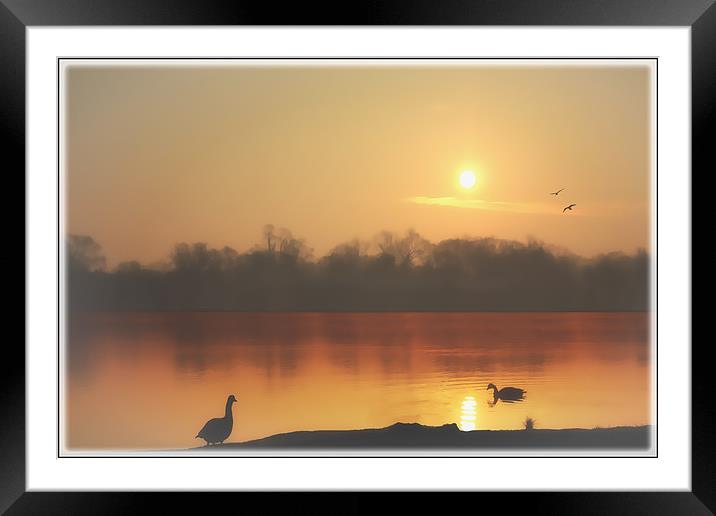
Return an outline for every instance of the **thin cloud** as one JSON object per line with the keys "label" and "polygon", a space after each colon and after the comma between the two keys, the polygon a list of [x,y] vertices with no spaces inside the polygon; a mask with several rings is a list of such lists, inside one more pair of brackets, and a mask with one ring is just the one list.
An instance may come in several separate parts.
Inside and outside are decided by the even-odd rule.
{"label": "thin cloud", "polygon": [[437,197],[417,196],[406,199],[407,201],[416,204],[451,207],[467,209],[475,209],[516,213],[549,214],[553,214],[559,211],[556,207],[539,204],[520,203],[497,201],[491,201],[476,199],[463,199],[452,197]]}

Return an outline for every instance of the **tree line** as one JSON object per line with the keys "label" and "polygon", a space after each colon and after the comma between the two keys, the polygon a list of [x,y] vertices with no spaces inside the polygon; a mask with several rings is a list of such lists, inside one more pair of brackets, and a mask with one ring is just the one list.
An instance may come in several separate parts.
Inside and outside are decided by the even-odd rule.
{"label": "tree line", "polygon": [[338,245],[324,256],[316,258],[304,240],[294,237],[290,231],[269,225],[263,227],[262,242],[243,254],[229,247],[213,248],[204,243],[178,243],[171,251],[168,262],[158,267],[148,267],[136,261],[124,262],[109,271],[100,245],[91,236],[71,235],[67,238],[68,302],[71,309],[101,311],[435,311],[645,311],[649,305],[649,256],[644,249],[632,254],[615,252],[587,258],[558,250],[534,239],[525,243],[494,238],[455,238],[432,243],[413,230],[402,233],[383,231],[370,242],[354,240]]}

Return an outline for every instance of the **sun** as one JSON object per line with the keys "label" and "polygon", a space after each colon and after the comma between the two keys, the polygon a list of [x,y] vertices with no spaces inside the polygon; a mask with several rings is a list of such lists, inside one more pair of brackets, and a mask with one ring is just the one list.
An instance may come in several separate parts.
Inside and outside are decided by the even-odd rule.
{"label": "sun", "polygon": [[476,177],[474,172],[470,170],[466,170],[460,173],[459,182],[462,188],[466,189],[470,189],[474,187],[476,183]]}

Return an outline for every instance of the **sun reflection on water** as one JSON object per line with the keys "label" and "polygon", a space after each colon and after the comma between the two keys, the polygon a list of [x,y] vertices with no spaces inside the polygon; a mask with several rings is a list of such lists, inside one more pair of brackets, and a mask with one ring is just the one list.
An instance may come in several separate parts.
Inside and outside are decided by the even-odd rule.
{"label": "sun reflection on water", "polygon": [[459,426],[462,431],[470,431],[476,429],[476,408],[477,402],[473,396],[465,396],[462,402],[461,413],[461,421]]}

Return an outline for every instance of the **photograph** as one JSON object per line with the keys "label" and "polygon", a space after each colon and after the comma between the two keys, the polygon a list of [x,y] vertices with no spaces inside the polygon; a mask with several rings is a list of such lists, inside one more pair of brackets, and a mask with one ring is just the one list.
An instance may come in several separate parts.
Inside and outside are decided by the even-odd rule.
{"label": "photograph", "polygon": [[59,60],[59,397],[59,456],[610,456],[656,456],[656,133],[656,60],[643,58],[597,59],[72,59]]}

